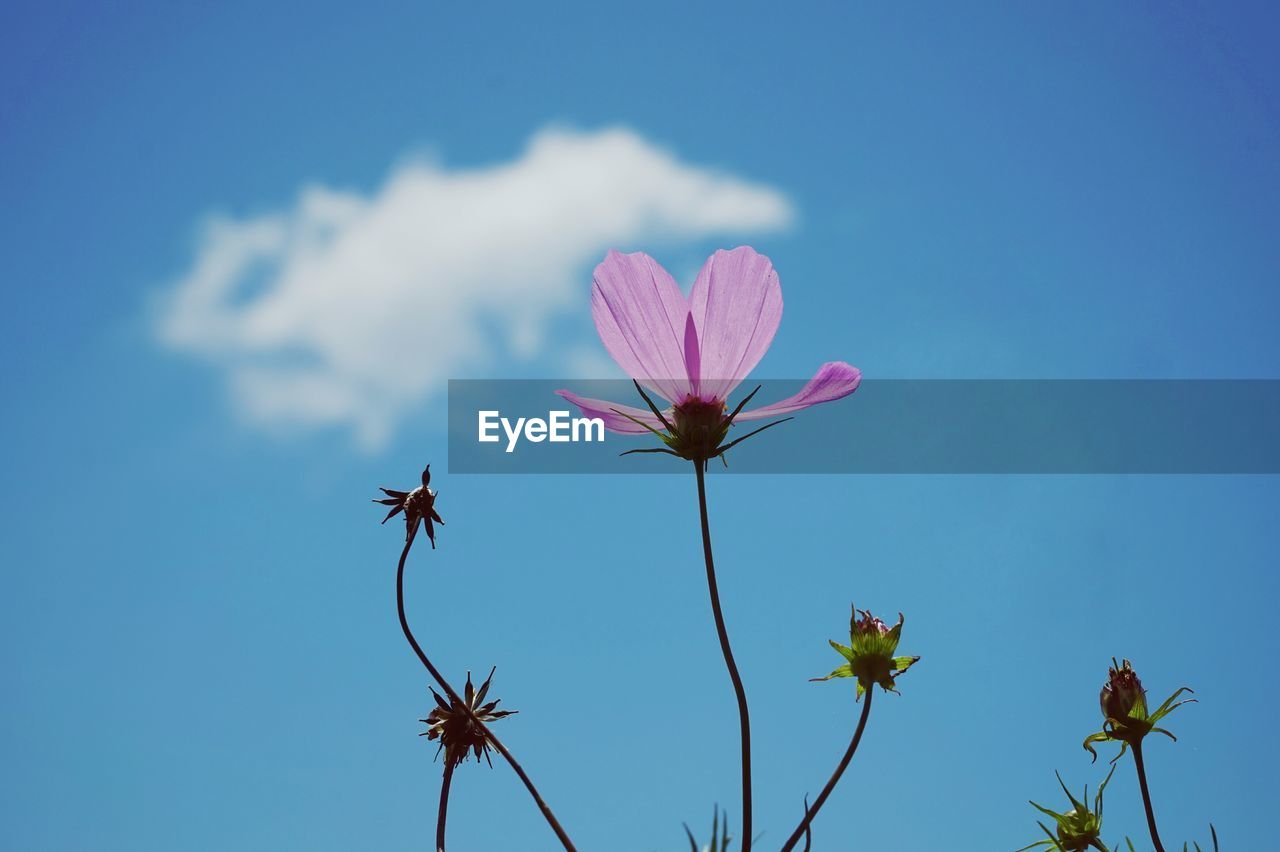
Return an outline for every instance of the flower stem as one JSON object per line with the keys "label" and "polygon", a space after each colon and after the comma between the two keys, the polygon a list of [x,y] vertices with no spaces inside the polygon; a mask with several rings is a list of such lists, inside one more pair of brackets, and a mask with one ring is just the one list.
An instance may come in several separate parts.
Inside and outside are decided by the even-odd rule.
{"label": "flower stem", "polygon": [[576,852],[574,845],[526,773],[511,753],[482,721],[475,715],[429,659],[411,631],[406,616],[404,601],[404,572],[405,564],[412,542],[407,540],[398,563],[396,586],[398,614],[403,633],[421,662],[450,699],[453,704],[465,708],[473,723],[485,734],[489,741],[508,763],[523,783],[566,851]]}
{"label": "flower stem", "polygon": [[839,781],[852,759],[858,747],[868,719],[874,692],[873,688],[868,688],[865,694],[861,714],[851,741],[839,764],[824,788],[811,807],[806,810],[805,817],[783,846],[781,852],[790,852],[802,836],[806,836],[811,822]]}
{"label": "flower stem", "polygon": [[446,757],[439,802],[436,837],[437,852],[445,852],[445,839],[448,801],[455,764],[447,755]]}
{"label": "flower stem", "polygon": [[724,660],[733,684],[739,712],[741,744],[742,810],[742,852],[750,852],[752,836],[752,797],[750,724],[748,706],[744,688],[731,648],[720,603],[712,551],[707,508],[704,467],[702,462],[694,461],[697,484],[703,546],[708,587],[715,623]]}
{"label": "flower stem", "polygon": [[1142,744],[1140,740],[1132,743],[1132,749],[1149,830],[1156,852],[1165,852],[1159,836],[1148,786],[1142,749]]}

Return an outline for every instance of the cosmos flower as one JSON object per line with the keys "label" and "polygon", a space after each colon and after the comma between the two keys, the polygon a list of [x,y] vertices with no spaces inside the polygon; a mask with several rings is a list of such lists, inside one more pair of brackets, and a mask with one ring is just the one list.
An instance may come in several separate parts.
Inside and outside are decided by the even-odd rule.
{"label": "cosmos flower", "polygon": [[1186,703],[1195,703],[1195,699],[1178,700],[1181,695],[1193,691],[1185,687],[1178,689],[1153,711],[1148,710],[1145,689],[1128,659],[1117,665],[1113,657],[1113,663],[1108,672],[1108,680],[1100,692],[1100,708],[1105,721],[1102,730],[1087,737],[1082,745],[1096,758],[1093,742],[1120,741],[1122,746],[1113,763],[1123,756],[1128,747],[1137,745],[1148,734],[1154,732],[1162,734],[1176,741],[1176,737],[1166,729],[1157,726],[1169,713]]}
{"label": "cosmos flower", "polygon": [[487,724],[518,712],[510,710],[497,710],[498,700],[485,703],[496,666],[477,691],[473,685],[468,671],[464,694],[460,697],[465,706],[450,701],[431,689],[437,705],[422,722],[429,726],[428,730],[419,734],[431,740],[439,740],[439,750],[444,750],[446,762],[456,766],[466,760],[473,752],[477,762],[482,755],[489,761],[488,750],[489,742],[485,732],[473,721],[472,716]]}
{"label": "cosmos flower", "polygon": [[896,691],[895,679],[919,660],[920,656],[895,656],[904,620],[900,613],[898,623],[891,627],[867,611],[853,609],[850,622],[850,647],[830,640],[830,645],[847,660],[846,664],[840,666],[824,677],[811,679],[815,681],[852,677],[858,680],[857,696],[861,697],[864,691],[878,684],[886,691]]}
{"label": "cosmos flower", "polygon": [[644,253],[624,254],[612,250],[594,272],[591,312],[604,347],[623,370],[636,381],[671,404],[665,413],[650,401],[649,410],[580,396],[564,389],[557,392],[588,416],[600,418],[609,430],[625,434],[659,433],[669,448],[662,451],[700,462],[724,453],[723,439],[732,423],[773,418],[847,396],[859,386],[861,371],[843,362],[826,362],[798,394],[765,406],[726,413],[727,399],[767,352],[783,315],[780,282],[769,259],[746,246],[729,251],[719,250],[706,261],[687,298],[660,264]]}
{"label": "cosmos flower", "polygon": [[429,488],[430,474],[428,463],[422,474],[422,486],[407,492],[384,488],[379,489],[389,496],[381,499],[375,497],[373,502],[393,507],[381,523],[385,523],[403,510],[406,523],[406,542],[411,544],[415,537],[420,523],[424,526],[433,550],[435,547],[435,533],[433,523],[445,524],[433,506],[438,492],[434,492]]}

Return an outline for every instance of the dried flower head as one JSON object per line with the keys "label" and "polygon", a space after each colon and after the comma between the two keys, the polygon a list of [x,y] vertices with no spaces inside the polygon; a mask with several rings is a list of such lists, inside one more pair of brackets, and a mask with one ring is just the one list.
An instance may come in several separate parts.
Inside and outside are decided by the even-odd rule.
{"label": "dried flower head", "polygon": [[1184,693],[1192,693],[1191,689],[1184,687],[1174,692],[1153,712],[1148,711],[1145,689],[1128,659],[1119,664],[1113,659],[1106,683],[1100,692],[1100,706],[1105,721],[1102,730],[1091,735],[1084,740],[1083,747],[1091,753],[1096,761],[1097,754],[1092,744],[1096,742],[1121,741],[1121,748],[1113,762],[1123,756],[1128,747],[1137,744],[1151,732],[1161,733],[1176,741],[1174,734],[1156,725],[1169,713],[1186,703],[1194,703],[1195,699],[1176,700]]}
{"label": "dried flower head", "polygon": [[487,724],[518,712],[510,710],[497,710],[499,699],[484,703],[489,689],[496,666],[477,691],[473,686],[469,671],[461,703],[451,702],[431,689],[437,705],[422,722],[430,727],[419,735],[432,740],[439,740],[438,754],[443,749],[446,762],[456,766],[473,754],[478,762],[482,755],[492,765],[488,752],[488,738],[475,719]]}
{"label": "dried flower head", "polygon": [[1072,809],[1064,813],[1056,812],[1030,801],[1032,806],[1055,820],[1057,829],[1052,831],[1042,822],[1037,823],[1048,837],[1022,848],[1018,852],[1043,847],[1062,852],[1084,852],[1090,848],[1107,852],[1107,848],[1100,839],[1102,821],[1103,795],[1106,786],[1115,770],[1114,766],[1096,792],[1092,810],[1088,805],[1088,787],[1086,786],[1081,800],[1077,800],[1063,782],[1060,775],[1057,776],[1060,785],[1072,804]]}
{"label": "dried flower head", "polygon": [[868,611],[860,611],[853,607],[850,623],[850,646],[846,647],[832,640],[828,643],[848,661],[826,676],[811,680],[822,681],[834,678],[855,677],[858,681],[857,698],[861,697],[864,691],[877,683],[886,691],[896,691],[895,678],[919,660],[920,656],[894,656],[905,619],[900,612],[898,623],[891,627]]}
{"label": "dried flower head", "polygon": [[433,550],[435,547],[435,533],[433,523],[445,524],[434,508],[437,493],[429,489],[430,477],[429,463],[422,473],[422,485],[408,492],[385,488],[379,488],[388,496],[382,499],[374,498],[373,502],[393,507],[381,523],[385,523],[403,510],[406,523],[406,542],[411,544],[415,537],[420,523],[424,526]]}

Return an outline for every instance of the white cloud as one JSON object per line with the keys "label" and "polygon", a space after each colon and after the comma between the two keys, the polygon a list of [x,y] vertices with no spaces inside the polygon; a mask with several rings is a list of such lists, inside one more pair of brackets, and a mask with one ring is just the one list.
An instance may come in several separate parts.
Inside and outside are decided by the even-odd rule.
{"label": "white cloud", "polygon": [[641,249],[645,244],[768,231],[788,225],[792,206],[779,191],[711,169],[690,165],[625,128],[588,133],[551,129],[536,134],[518,159],[482,168],[452,169],[418,160],[395,169],[376,193],[365,195],[315,185],[303,189],[292,209],[245,219],[216,218],[204,227],[192,266],[166,290],[158,319],[158,335],[167,346],[202,357],[224,370],[236,405],[254,423],[275,428],[350,426],[362,446],[381,446],[405,411],[442,389],[447,378],[476,374],[505,347],[514,356],[527,359],[542,352],[550,320],[572,309],[587,310],[588,288],[582,272],[608,248]]}

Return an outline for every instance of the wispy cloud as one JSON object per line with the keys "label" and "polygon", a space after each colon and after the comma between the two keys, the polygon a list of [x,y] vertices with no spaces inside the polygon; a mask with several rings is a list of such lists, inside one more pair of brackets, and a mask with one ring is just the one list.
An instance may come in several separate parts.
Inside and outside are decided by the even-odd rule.
{"label": "wispy cloud", "polygon": [[687,163],[625,128],[589,133],[552,129],[536,134],[518,159],[482,168],[452,169],[421,160],[396,168],[371,196],[314,185],[303,189],[292,209],[243,219],[215,218],[204,226],[191,267],[166,289],[158,316],[158,336],[168,347],[204,358],[225,372],[235,405],[254,423],[275,428],[351,427],[359,444],[372,449],[386,442],[399,418],[454,376],[481,370],[503,349],[522,359],[541,353],[551,319],[587,301],[583,270],[608,247],[637,248],[649,241],[670,242],[778,229],[791,221],[792,206],[778,190]]}

